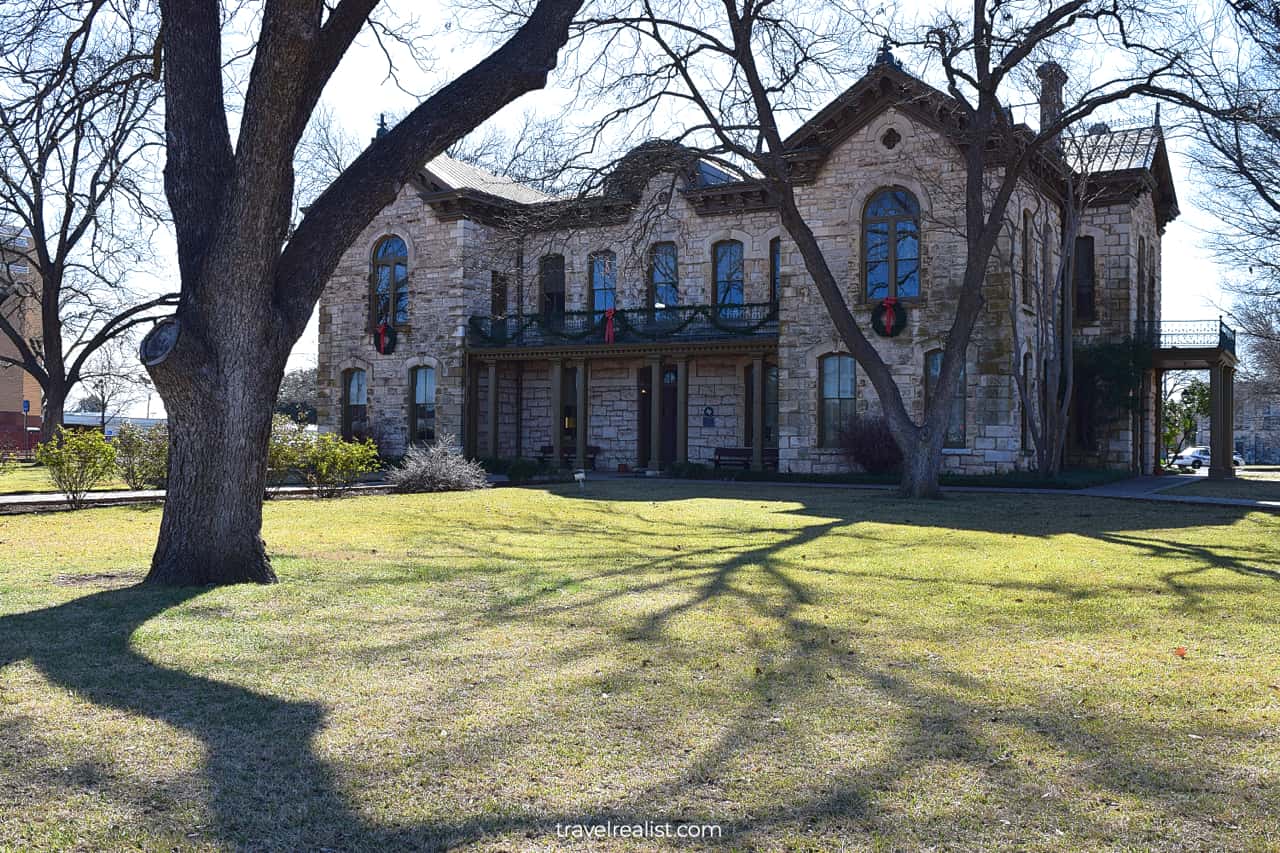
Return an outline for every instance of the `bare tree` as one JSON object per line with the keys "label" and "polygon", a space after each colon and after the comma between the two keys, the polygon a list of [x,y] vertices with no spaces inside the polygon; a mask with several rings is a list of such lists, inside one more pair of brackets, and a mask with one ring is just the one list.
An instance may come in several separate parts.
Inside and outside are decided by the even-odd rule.
{"label": "bare tree", "polygon": [[[974,325],[984,305],[983,285],[1012,199],[1034,173],[1053,181],[1070,172],[1055,144],[1061,135],[1097,111],[1142,94],[1184,104],[1195,100],[1185,84],[1192,57],[1183,54],[1167,34],[1180,19],[1179,7],[1103,0],[1028,3],[976,2],[960,15],[944,10],[897,41],[939,71],[945,91],[927,90],[920,99],[944,130],[962,167],[963,187],[958,226],[966,245],[961,284],[935,390],[916,424],[888,365],[855,320],[844,297],[842,286],[796,197],[808,163],[783,134],[783,123],[810,104],[847,60],[853,34],[842,6],[795,0],[703,0],[697,3],[621,0],[615,8],[601,8],[588,20],[596,32],[595,53],[578,64],[595,70],[595,94],[607,96],[611,105],[589,136],[595,144],[611,125],[674,128],[675,138],[757,185],[766,202],[776,209],[830,315],[837,333],[869,378],[904,458],[901,491],[910,496],[936,496],[948,421]],[[1062,64],[1081,70],[1071,96],[1043,118],[1037,131],[1012,120],[1006,105],[1026,95],[1036,67],[1065,83]],[[1089,69],[1079,59],[1114,49],[1104,69]]]}
{"label": "bare tree", "polygon": [[1232,0],[1229,36],[1241,49],[1235,54],[1219,58],[1213,74],[1208,77],[1216,101],[1230,110],[1225,121],[1212,115],[1200,115],[1197,129],[1200,143],[1193,151],[1201,178],[1209,189],[1201,203],[1224,224],[1211,243],[1223,264],[1237,273],[1226,282],[1235,297],[1232,309],[1245,350],[1246,364],[1254,378],[1280,386],[1280,118],[1280,19],[1272,5]]}
{"label": "bare tree", "polygon": [[166,150],[165,188],[175,225],[181,278],[181,299],[177,314],[157,326],[142,343],[144,359],[168,412],[171,440],[169,490],[149,580],[168,584],[199,585],[276,579],[260,535],[267,445],[273,407],[288,356],[344,251],[419,167],[521,95],[544,85],[568,36],[581,0],[538,0],[507,40],[480,62],[434,93],[368,146],[309,207],[293,229],[289,230],[295,186],[294,159],[301,137],[331,75],[378,5],[377,0],[266,0],[255,18],[252,56],[234,145],[229,128],[222,65],[223,27],[218,0],[160,0],[164,43]]}
{"label": "bare tree", "polygon": [[79,4],[28,0],[7,4],[0,13],[0,227],[7,251],[0,272],[0,285],[38,321],[36,330],[21,328],[0,315],[0,332],[11,342],[15,355],[0,358],[34,376],[43,392],[43,438],[59,425],[68,395],[83,378],[86,364],[106,344],[148,319],[162,306],[175,304],[176,297],[143,296],[129,284],[131,274],[150,261],[151,230],[157,221],[158,170],[153,166],[162,144],[158,128],[159,48],[155,18],[127,4],[110,0]]}
{"label": "bare tree", "polygon": [[82,372],[82,386],[89,392],[77,402],[76,409],[82,412],[92,412],[99,415],[99,426],[105,432],[110,422],[123,415],[129,407],[143,399],[146,391],[143,381],[145,377],[133,353],[133,342],[126,337],[117,339],[98,349],[86,363]]}

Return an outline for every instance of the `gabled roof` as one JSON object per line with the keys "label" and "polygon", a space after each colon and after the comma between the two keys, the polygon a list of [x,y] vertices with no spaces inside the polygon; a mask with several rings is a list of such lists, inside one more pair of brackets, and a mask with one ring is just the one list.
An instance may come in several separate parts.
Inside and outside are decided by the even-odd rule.
{"label": "gabled roof", "polygon": [[505,177],[494,175],[484,170],[441,154],[426,165],[425,170],[440,186],[439,191],[458,190],[470,190],[520,204],[533,204],[551,200],[551,196],[536,189]]}

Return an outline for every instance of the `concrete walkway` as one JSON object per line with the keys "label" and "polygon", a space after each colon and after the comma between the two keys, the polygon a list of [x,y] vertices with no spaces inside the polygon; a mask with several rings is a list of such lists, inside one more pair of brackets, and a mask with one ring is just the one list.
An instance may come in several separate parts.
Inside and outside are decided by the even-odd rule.
{"label": "concrete walkway", "polygon": [[[1186,484],[1203,481],[1204,477],[1171,474],[1160,476],[1143,476],[1078,490],[1025,487],[1014,488],[979,486],[943,486],[943,493],[1027,494],[1087,497],[1169,503],[1239,507],[1280,513],[1280,501],[1228,498],[1167,494],[1171,490]],[[0,495],[0,515],[21,513],[68,510],[67,502],[57,493]],[[661,481],[732,486],[782,486],[788,488],[807,488],[890,491],[897,487],[888,484],[820,483],[716,480],[673,480],[662,476]],[[90,507],[163,503],[165,492],[161,490],[127,491],[92,492],[85,500]],[[285,486],[272,490],[272,499],[294,499],[312,497],[316,490],[308,486]],[[388,492],[390,487],[380,483],[367,483],[352,487],[349,492],[359,494],[375,494]],[[588,481],[620,480],[633,481],[647,479],[630,475],[591,472]],[[505,484],[505,478],[493,477],[495,485]]]}

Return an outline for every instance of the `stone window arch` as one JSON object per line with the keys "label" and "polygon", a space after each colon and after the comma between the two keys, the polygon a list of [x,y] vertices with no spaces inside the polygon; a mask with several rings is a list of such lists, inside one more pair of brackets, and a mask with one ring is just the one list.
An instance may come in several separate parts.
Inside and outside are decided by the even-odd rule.
{"label": "stone window arch", "polygon": [[862,218],[862,264],[865,293],[868,300],[879,300],[891,297],[899,299],[912,299],[920,297],[920,204],[915,195],[905,187],[891,186],[875,191],[864,206]]}
{"label": "stone window arch", "polygon": [[375,328],[381,324],[401,326],[409,324],[409,254],[406,242],[399,236],[392,234],[380,238],[374,246],[371,259],[370,290],[370,308],[371,326]]}

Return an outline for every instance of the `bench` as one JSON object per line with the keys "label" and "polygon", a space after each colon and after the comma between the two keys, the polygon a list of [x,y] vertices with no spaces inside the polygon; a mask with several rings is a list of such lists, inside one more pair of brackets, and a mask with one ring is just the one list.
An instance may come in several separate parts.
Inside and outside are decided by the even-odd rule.
{"label": "bench", "polygon": [[[732,467],[746,469],[751,467],[753,451],[751,447],[717,447],[714,452],[713,462],[716,469]],[[765,468],[777,470],[779,462],[779,453],[777,448],[765,447],[763,451],[763,461]]]}
{"label": "bench", "polygon": [[[560,467],[573,467],[576,463],[576,446],[569,444],[561,447]],[[596,460],[600,450],[599,446],[588,445],[586,449],[586,469],[595,470]],[[536,459],[539,463],[546,464],[552,460],[554,453],[553,445],[542,445],[539,449]]]}

